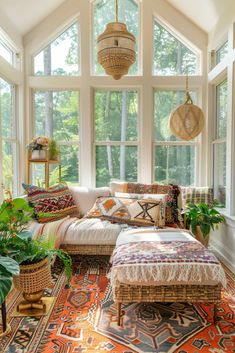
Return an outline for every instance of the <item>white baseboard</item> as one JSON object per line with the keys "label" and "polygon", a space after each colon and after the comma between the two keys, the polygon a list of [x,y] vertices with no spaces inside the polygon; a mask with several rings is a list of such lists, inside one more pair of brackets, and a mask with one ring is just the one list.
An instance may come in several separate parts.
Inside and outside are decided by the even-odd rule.
{"label": "white baseboard", "polygon": [[225,266],[227,266],[234,274],[235,272],[235,264],[228,259],[228,257],[219,250],[215,243],[211,244],[210,242],[210,247],[211,247],[213,252],[215,253],[219,260],[225,264]]}

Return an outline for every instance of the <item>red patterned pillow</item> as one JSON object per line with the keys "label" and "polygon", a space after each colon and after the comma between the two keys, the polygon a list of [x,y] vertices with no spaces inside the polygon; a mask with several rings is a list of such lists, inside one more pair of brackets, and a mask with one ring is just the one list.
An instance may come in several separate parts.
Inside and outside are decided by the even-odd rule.
{"label": "red patterned pillow", "polygon": [[69,215],[80,218],[81,216],[73,198],[72,194],[65,183],[61,183],[46,189],[32,185],[22,184],[28,195],[28,201],[31,206],[34,207],[34,211],[38,222],[43,223],[51,221],[55,221],[59,219],[63,218]]}
{"label": "red patterned pillow", "polygon": [[99,218],[110,221],[118,223],[124,223],[132,225],[143,226],[148,226],[152,225],[163,226],[164,219],[161,212],[162,206],[162,200],[145,199],[125,198],[119,198],[110,196],[108,197],[98,197],[93,207],[86,216],[88,218]]}

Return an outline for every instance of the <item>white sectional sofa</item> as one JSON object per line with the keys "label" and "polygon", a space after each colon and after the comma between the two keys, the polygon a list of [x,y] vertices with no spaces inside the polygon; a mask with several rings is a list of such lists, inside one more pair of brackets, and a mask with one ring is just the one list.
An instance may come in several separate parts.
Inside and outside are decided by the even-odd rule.
{"label": "white sectional sofa", "polygon": [[[128,226],[124,224],[115,223],[97,218],[82,218],[80,219],[68,216],[61,220],[42,224],[35,221],[31,222],[30,226],[30,230],[35,238],[41,235],[45,236],[52,235],[56,236],[56,244],[67,251],[71,254],[111,254],[113,249],[115,246],[118,235],[123,229],[127,230]],[[122,182],[112,182],[109,187],[92,188],[77,186],[68,186],[72,194],[76,204],[82,216],[85,216],[90,210],[99,196],[109,196],[122,191]],[[182,202],[178,200],[178,205]]]}
{"label": "white sectional sofa", "polygon": [[[33,221],[30,223],[29,230],[32,232],[34,239],[40,235],[47,237],[50,233],[56,233],[55,236],[59,238],[60,247],[72,254],[111,254],[116,242],[118,236],[123,227],[122,225],[113,223],[96,218],[87,219],[85,218],[77,219],[74,217],[67,217],[63,220],[61,220],[44,224]],[[77,186],[68,187],[71,191],[77,206],[83,217],[87,214],[94,204],[97,198],[101,196],[107,196],[111,195],[110,188],[106,187],[92,188]]]}

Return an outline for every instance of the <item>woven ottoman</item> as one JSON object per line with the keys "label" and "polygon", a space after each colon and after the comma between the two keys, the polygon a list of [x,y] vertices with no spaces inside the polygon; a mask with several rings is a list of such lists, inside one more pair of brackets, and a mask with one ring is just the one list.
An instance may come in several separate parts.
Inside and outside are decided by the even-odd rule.
{"label": "woven ottoman", "polygon": [[214,304],[214,315],[213,320],[216,321],[216,306],[219,302],[221,298],[221,290],[222,286],[226,286],[226,279],[224,271],[221,265],[213,253],[206,248],[193,237],[189,231],[180,229],[161,229],[157,230],[140,228],[121,232],[117,240],[117,243],[111,258],[111,262],[112,266],[109,275],[112,288],[114,301],[117,303],[118,311],[118,325],[120,325],[121,313],[121,304],[133,302],[178,302],[201,303],[210,303]]}

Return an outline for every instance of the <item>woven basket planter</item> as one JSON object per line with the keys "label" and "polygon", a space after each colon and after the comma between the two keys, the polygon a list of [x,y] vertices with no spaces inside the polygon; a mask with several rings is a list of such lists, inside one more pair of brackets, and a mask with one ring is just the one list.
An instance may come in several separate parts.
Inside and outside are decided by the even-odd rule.
{"label": "woven basket planter", "polygon": [[20,275],[18,276],[14,276],[14,284],[17,289],[25,293],[29,294],[41,291],[43,290],[50,285],[51,281],[51,270],[49,260],[50,259],[46,258],[36,263],[27,265],[20,265]]}

